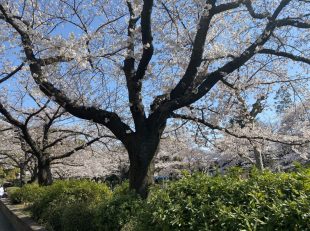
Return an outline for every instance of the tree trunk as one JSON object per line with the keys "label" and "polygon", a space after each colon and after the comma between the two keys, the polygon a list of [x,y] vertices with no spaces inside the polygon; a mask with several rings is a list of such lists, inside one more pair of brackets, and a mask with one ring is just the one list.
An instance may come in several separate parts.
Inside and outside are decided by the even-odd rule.
{"label": "tree trunk", "polygon": [[23,164],[22,163],[19,167],[20,171],[20,184],[22,187],[25,183],[26,184],[25,174],[26,176],[25,171],[25,165]]}
{"label": "tree trunk", "polygon": [[130,188],[135,190],[142,198],[146,198],[148,194],[148,187],[154,183],[155,160],[154,160],[157,154],[159,148],[159,144],[160,138],[157,136],[148,135],[143,137],[133,139],[133,141],[129,147],[126,148],[129,154],[130,163],[129,176],[129,182]]}
{"label": "tree trunk", "polygon": [[265,170],[264,169],[264,165],[261,151],[257,146],[254,146],[254,150],[255,162],[257,168],[261,171]]}
{"label": "tree trunk", "polygon": [[38,160],[38,184],[44,186],[51,185],[53,182],[53,178],[52,178],[50,162],[49,161],[42,158],[42,160]]}
{"label": "tree trunk", "polygon": [[37,181],[38,176],[37,163],[35,163],[33,167],[33,169],[29,168],[30,174],[31,172],[31,177],[29,181],[28,182],[28,183],[32,183],[36,181]]}

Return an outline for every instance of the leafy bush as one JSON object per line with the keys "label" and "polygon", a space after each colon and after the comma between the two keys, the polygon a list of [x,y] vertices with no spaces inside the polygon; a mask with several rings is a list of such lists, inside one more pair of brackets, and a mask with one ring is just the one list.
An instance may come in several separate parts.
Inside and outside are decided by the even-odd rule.
{"label": "leafy bush", "polygon": [[36,199],[40,198],[40,196],[44,194],[44,188],[39,186],[38,184],[28,184],[21,187],[11,187],[6,189],[8,196],[10,200],[13,204],[22,203],[31,203],[35,201]]}
{"label": "leafy bush", "polygon": [[22,202],[22,195],[19,187],[10,187],[6,189],[8,196],[10,200],[13,204],[18,204]]}
{"label": "leafy bush", "polygon": [[97,184],[97,183],[85,180],[68,180],[66,181],[56,181],[53,185],[45,187],[45,193],[37,200],[33,204],[30,209],[35,218],[39,218],[45,213],[49,214],[50,210],[55,210],[58,206],[61,210],[61,207],[75,203],[85,202],[86,203],[96,203],[111,196],[111,190],[104,184]]}
{"label": "leafy bush", "polygon": [[[93,206],[111,197],[111,190],[104,184],[97,184],[97,183],[85,180],[69,180],[65,181],[57,181],[51,186],[40,187],[36,185],[28,185],[19,189],[20,197],[22,202],[31,202],[29,209],[33,217],[45,225],[50,230],[73,230],[77,231],[82,230],[91,230],[93,229],[88,229],[90,221],[86,219],[88,214],[92,214],[91,209]],[[36,196],[31,197],[29,193],[33,192]],[[84,227],[82,220],[86,221]],[[90,215],[87,217],[95,217]],[[74,214],[74,217],[70,216]]]}
{"label": "leafy bush", "polygon": [[130,226],[131,227],[135,222],[142,210],[143,212],[144,205],[144,201],[136,194],[132,191],[129,190],[128,182],[126,182],[116,187],[110,200],[106,201],[99,206],[98,205],[96,221],[97,225],[97,230],[111,231],[122,230],[131,230]]}
{"label": "leafy bush", "polygon": [[0,171],[0,177],[4,179],[6,181],[7,181],[11,182],[15,180],[18,173],[19,173],[19,169],[17,168],[9,169],[5,169],[1,168]]}
{"label": "leafy bush", "polygon": [[169,183],[167,188],[154,188],[148,200],[147,218],[141,221],[140,227],[152,227],[152,230],[310,230],[310,174],[309,170],[293,173],[285,173],[275,174],[267,171],[263,173],[259,173],[253,170],[249,179],[243,179],[243,173],[236,174],[236,170],[231,175],[211,177],[198,173],[191,176],[187,175],[178,181]]}
{"label": "leafy bush", "polygon": [[86,203],[77,203],[75,204],[71,204],[65,207],[65,208],[62,214],[61,221],[62,226],[64,231],[87,231],[96,230],[96,225],[94,219],[96,214],[95,212],[94,205],[90,205]]}

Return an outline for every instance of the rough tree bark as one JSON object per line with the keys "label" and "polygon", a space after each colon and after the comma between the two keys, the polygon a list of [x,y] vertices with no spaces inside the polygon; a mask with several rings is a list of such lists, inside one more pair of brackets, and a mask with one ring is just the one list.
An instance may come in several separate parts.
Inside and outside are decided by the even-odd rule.
{"label": "rough tree bark", "polygon": [[134,134],[134,140],[128,145],[127,149],[129,156],[130,161],[129,178],[130,188],[135,189],[141,196],[145,198],[148,193],[148,187],[154,183],[155,159],[158,152],[160,138],[158,135],[150,134],[145,134],[145,136],[138,135]]}
{"label": "rough tree bark", "polygon": [[255,144],[253,148],[255,160],[255,164],[258,170],[259,169],[261,171],[265,170],[264,169],[264,166],[262,154],[261,150],[260,150]]}
{"label": "rough tree bark", "polygon": [[51,171],[51,166],[50,161],[45,157],[43,157],[38,159],[38,173],[37,177],[38,181],[38,184],[44,186],[50,185],[53,183],[53,179]]}
{"label": "rough tree bark", "polygon": [[35,163],[34,167],[31,169],[29,169],[31,174],[31,178],[30,179],[27,183],[33,183],[37,181],[38,177],[38,172],[37,163]]}
{"label": "rough tree bark", "polygon": [[20,175],[20,184],[22,187],[25,183],[26,185],[26,172],[25,174],[26,170],[26,165],[25,167],[24,163],[22,163],[19,165]]}

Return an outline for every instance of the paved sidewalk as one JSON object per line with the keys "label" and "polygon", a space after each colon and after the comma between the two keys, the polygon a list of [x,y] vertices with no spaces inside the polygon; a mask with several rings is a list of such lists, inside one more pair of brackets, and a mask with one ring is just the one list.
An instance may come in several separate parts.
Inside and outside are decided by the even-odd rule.
{"label": "paved sidewalk", "polygon": [[11,224],[8,221],[1,211],[0,212],[0,230],[3,231],[15,231]]}

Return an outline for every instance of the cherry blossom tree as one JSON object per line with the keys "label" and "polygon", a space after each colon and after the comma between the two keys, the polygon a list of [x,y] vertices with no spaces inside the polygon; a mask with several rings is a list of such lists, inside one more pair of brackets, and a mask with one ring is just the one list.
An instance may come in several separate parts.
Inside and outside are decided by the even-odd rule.
{"label": "cherry blossom tree", "polygon": [[[176,113],[172,114],[176,118],[191,122],[192,126],[196,127],[196,142],[207,147],[209,153],[218,153],[217,159],[222,159],[228,161],[235,158],[256,165],[258,169],[263,170],[266,164],[273,168],[278,168],[280,163],[288,162],[291,163],[295,160],[305,162],[308,158],[307,148],[310,142],[309,125],[309,110],[308,101],[309,89],[302,91],[305,95],[295,102],[291,99],[289,99],[291,106],[284,105],[280,106],[279,102],[271,100],[267,98],[268,94],[272,95],[271,90],[265,95],[260,94],[252,104],[248,105],[243,97],[237,92],[226,89],[226,94],[229,94],[228,100],[221,100],[222,103],[211,109],[205,108],[192,108],[192,115]],[[265,112],[274,104],[280,107],[271,107],[276,110],[267,112],[278,119],[269,122],[265,115],[260,119],[261,114]],[[280,108],[288,108],[279,113],[275,113]],[[307,85],[304,81],[301,81],[298,86]],[[226,108],[230,108],[229,115],[225,113]],[[214,113],[221,114],[221,116],[214,116]],[[242,89],[249,89],[245,85]],[[243,93],[242,95],[249,95],[249,93]],[[273,90],[278,93],[278,88]]]}
{"label": "cherry blossom tree", "polygon": [[[307,98],[306,101],[300,103],[293,107],[286,109],[282,114],[280,123],[278,127],[279,132],[287,136],[291,136],[306,137],[310,140],[309,127],[310,129],[310,111],[309,98]],[[310,142],[300,145],[293,145],[281,144],[277,145],[278,153],[279,151],[279,156],[289,163],[295,160],[302,162],[309,162],[310,156],[309,148],[310,146]]]}
{"label": "cherry blossom tree", "polygon": [[34,162],[36,162],[35,156],[28,152],[28,148],[26,146],[25,142],[22,137],[22,134],[17,130],[11,129],[0,135],[1,139],[0,151],[1,161],[2,164],[8,165],[19,169],[19,177],[20,185],[24,185],[26,182],[26,172],[30,170]]}
{"label": "cherry blossom tree", "polygon": [[[12,160],[22,168],[21,174],[24,175],[25,165],[30,161],[32,157],[35,157],[37,161],[37,172],[33,173],[36,174],[40,185],[47,185],[51,184],[53,180],[51,170],[51,164],[56,161],[69,157],[77,152],[86,148],[95,142],[100,140],[103,136],[94,134],[91,132],[86,130],[82,131],[82,126],[76,127],[72,121],[69,120],[73,117],[67,114],[60,106],[53,106],[49,100],[44,103],[44,99],[40,101],[35,101],[38,106],[34,108],[20,109],[8,105],[6,106],[0,102],[0,112],[3,116],[6,122],[12,126],[16,132],[17,137],[20,141],[19,148],[22,152],[22,155],[27,155],[21,160],[10,152],[16,152],[10,144],[6,145],[7,151],[2,152],[1,154],[6,156]],[[14,143],[14,138],[10,137],[10,141]],[[74,125],[69,126],[65,124],[70,123]],[[10,112],[7,108],[11,108]]]}
{"label": "cherry blossom tree", "polygon": [[[12,52],[11,56],[1,57],[2,67],[8,78],[24,66],[43,93],[76,117],[94,122],[107,128],[120,140],[128,152],[130,163],[130,186],[143,196],[147,196],[147,188],[153,181],[154,163],[161,137],[172,114],[189,106],[204,104],[212,95],[215,100],[221,83],[229,85],[238,71],[246,72],[247,68],[259,64],[263,66],[260,72],[273,66],[275,74],[292,64],[282,60],[293,60],[298,73],[308,73],[309,58],[307,56],[309,36],[309,1],[305,0],[189,0],[156,1],[152,0],[80,1],[76,0],[47,2],[27,1],[1,1],[0,7],[1,33],[0,39],[3,43],[0,53]],[[257,75],[263,81],[267,79],[261,75]],[[283,79],[278,75],[279,84]]]}

